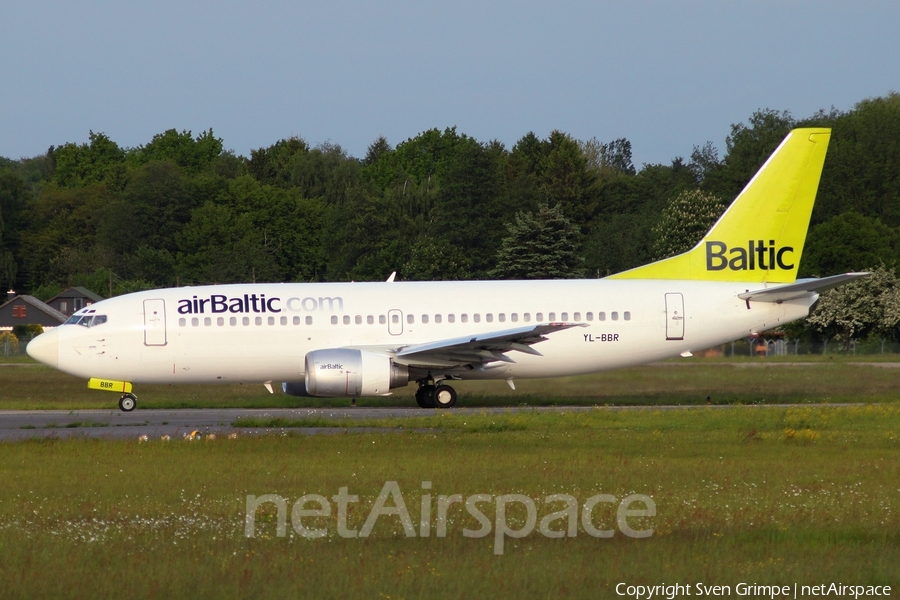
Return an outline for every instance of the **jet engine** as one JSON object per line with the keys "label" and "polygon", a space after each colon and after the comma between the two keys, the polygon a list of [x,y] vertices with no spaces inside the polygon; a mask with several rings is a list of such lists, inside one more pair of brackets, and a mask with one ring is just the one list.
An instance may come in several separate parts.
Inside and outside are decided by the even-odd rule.
{"label": "jet engine", "polygon": [[284,383],[283,388],[286,393],[297,396],[340,397],[377,396],[388,394],[390,389],[407,386],[409,380],[408,369],[405,365],[396,365],[390,357],[376,353],[349,349],[325,349],[307,353],[305,361],[305,386],[298,383]]}

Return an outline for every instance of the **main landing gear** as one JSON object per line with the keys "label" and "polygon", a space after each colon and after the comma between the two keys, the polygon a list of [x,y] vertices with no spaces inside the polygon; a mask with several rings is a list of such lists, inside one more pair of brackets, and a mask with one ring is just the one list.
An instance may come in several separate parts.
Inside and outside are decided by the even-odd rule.
{"label": "main landing gear", "polygon": [[416,400],[418,405],[422,408],[451,408],[457,403],[457,392],[451,386],[440,383],[436,385],[433,380],[425,380],[419,382],[419,387],[416,393]]}
{"label": "main landing gear", "polygon": [[121,396],[119,400],[118,405],[121,411],[125,412],[129,412],[133,411],[136,407],[136,403],[137,397],[132,393],[126,393]]}

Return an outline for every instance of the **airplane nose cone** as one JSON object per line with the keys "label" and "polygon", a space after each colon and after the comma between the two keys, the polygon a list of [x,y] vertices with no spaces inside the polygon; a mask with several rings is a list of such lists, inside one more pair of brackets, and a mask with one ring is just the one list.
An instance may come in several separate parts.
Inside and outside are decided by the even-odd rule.
{"label": "airplane nose cone", "polygon": [[55,329],[43,333],[36,337],[27,345],[26,350],[27,354],[38,361],[54,368],[58,368],[58,333]]}

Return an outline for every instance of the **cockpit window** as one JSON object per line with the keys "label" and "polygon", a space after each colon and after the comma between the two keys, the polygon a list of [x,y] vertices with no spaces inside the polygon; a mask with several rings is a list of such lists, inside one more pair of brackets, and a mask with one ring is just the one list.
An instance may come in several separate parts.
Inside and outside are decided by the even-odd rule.
{"label": "cockpit window", "polygon": [[94,315],[92,310],[90,313],[84,314],[77,314],[72,316],[64,323],[65,325],[72,324],[77,324],[86,327],[92,327],[100,325],[107,322],[107,315]]}

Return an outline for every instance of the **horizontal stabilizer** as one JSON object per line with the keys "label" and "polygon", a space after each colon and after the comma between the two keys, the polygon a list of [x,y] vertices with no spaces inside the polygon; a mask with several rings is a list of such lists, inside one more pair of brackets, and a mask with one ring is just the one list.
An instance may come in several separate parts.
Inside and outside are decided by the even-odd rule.
{"label": "horizontal stabilizer", "polygon": [[782,286],[763,289],[739,294],[739,298],[750,301],[763,302],[781,302],[810,295],[828,290],[856,279],[870,275],[868,272],[842,274],[823,278],[813,278],[799,280],[795,283]]}

